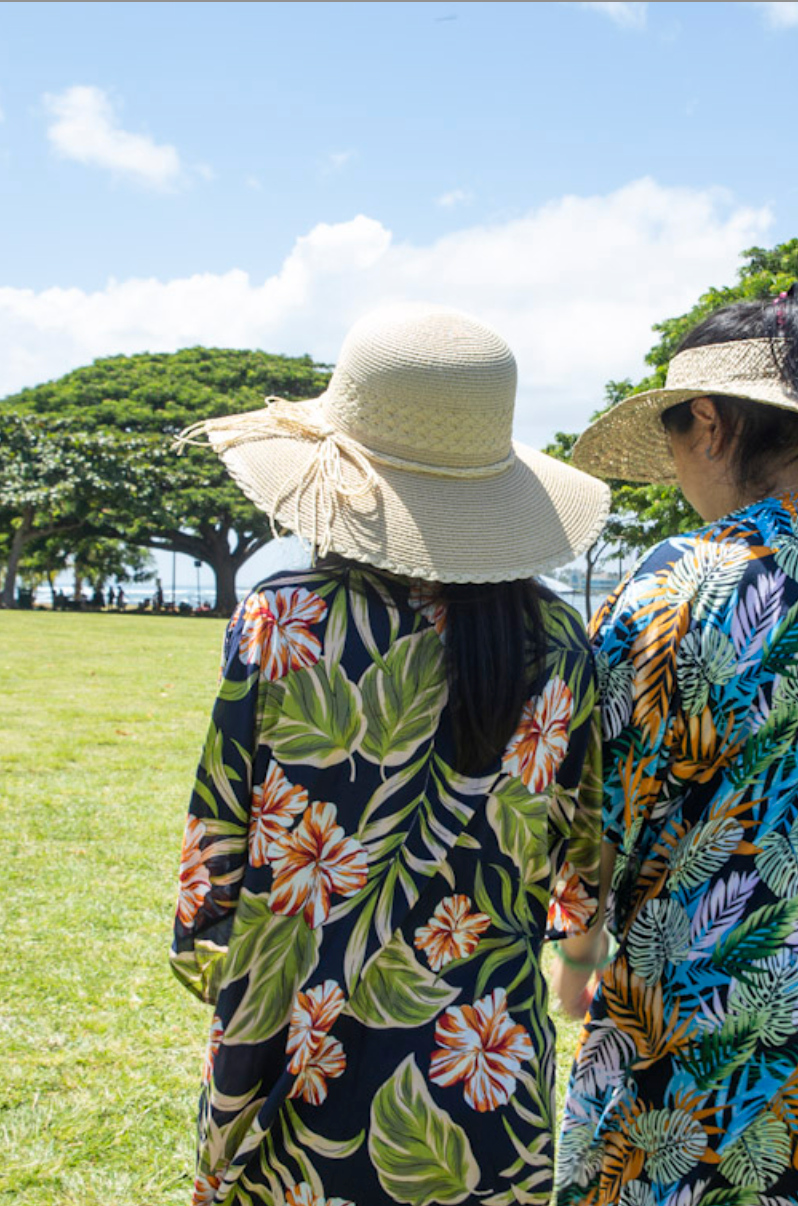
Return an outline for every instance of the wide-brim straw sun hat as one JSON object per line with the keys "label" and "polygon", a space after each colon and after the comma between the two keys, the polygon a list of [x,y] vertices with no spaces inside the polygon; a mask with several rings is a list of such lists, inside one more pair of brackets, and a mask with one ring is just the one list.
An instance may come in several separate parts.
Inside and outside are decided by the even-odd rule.
{"label": "wide-brim straw sun hat", "polygon": [[669,441],[661,417],[664,411],[680,403],[704,396],[728,397],[798,411],[798,397],[790,390],[780,374],[787,347],[785,340],[762,337],[738,340],[690,348],[675,355],[670,362],[664,387],[635,394],[623,399],[597,418],[582,434],[574,447],[573,460],[580,468],[605,478],[660,484],[676,484],[677,478]]}
{"label": "wide-brim straw sun hat", "polygon": [[317,399],[297,402],[271,398],[261,410],[206,420],[183,432],[183,444],[206,437],[244,493],[277,524],[307,540],[320,555],[330,552],[402,575],[442,582],[498,582],[530,577],[573,560],[599,537],[609,510],[609,488],[591,476],[511,439],[517,375],[514,355],[504,340],[486,324],[460,312],[427,306],[384,309],[363,317],[348,334],[326,391]]}

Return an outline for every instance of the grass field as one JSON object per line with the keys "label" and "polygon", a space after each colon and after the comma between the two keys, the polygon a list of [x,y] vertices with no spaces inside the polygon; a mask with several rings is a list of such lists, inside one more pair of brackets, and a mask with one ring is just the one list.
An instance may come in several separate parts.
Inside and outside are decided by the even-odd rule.
{"label": "grass field", "polygon": [[[0,1204],[34,1206],[187,1206],[190,1198],[194,1110],[209,1013],[173,979],[166,958],[170,937],[178,856],[188,792],[214,692],[223,622],[188,618],[0,612],[0,800],[3,854],[0,894],[0,1019],[3,1059],[0,1087]],[[558,1019],[561,1081],[566,1074],[578,1027]]]}

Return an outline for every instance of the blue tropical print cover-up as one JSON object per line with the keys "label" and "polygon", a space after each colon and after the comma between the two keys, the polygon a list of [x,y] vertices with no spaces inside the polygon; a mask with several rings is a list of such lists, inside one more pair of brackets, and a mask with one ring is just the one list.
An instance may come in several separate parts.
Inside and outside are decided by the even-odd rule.
{"label": "blue tropical print cover-up", "polygon": [[798,531],[797,495],[758,503],[687,535],[660,543],[594,619],[593,630],[604,725],[604,822],[607,838],[618,850],[614,879],[614,915],[621,949],[596,992],[570,1083],[559,1153],[557,1206],[793,1206],[798,1200]]}
{"label": "blue tropical print cover-up", "polygon": [[[600,828],[594,664],[578,615],[553,596],[542,603],[548,650],[505,754],[477,778],[456,774],[444,662],[446,610],[427,587],[367,570],[338,566],[271,578],[246,598],[229,626],[221,681],[186,825],[172,960],[174,971],[213,1011],[200,1100],[194,1206],[370,1206],[473,1202],[548,1206],[552,1187],[554,1038],[539,961],[542,940],[585,928],[595,916]],[[588,783],[577,806],[580,776]]]}

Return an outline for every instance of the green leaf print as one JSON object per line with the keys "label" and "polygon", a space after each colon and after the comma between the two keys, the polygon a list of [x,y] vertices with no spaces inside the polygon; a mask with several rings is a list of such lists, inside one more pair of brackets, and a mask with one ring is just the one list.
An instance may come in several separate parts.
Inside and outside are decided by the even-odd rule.
{"label": "green leaf print", "polygon": [[742,1189],[721,1188],[712,1191],[701,1197],[701,1206],[767,1206],[760,1199],[757,1191]]}
{"label": "green leaf print", "polygon": [[355,1016],[363,1025],[376,1029],[411,1028],[424,1026],[459,996],[460,989],[449,985],[420,964],[400,933],[390,943],[374,955],[364,969],[357,989],[347,1005],[346,1012]]}
{"label": "green leaf print", "polygon": [[413,1056],[409,1055],[377,1092],[372,1104],[369,1153],[383,1190],[395,1201],[413,1206],[447,1206],[465,1201],[479,1182],[479,1170],[464,1129],[455,1123],[449,1114],[433,1101]]}
{"label": "green leaf print", "polygon": [[798,896],[798,820],[791,827],[789,838],[774,831],[757,840],[761,850],[755,859],[755,865],[761,877],[774,894],[780,897],[791,898]]}
{"label": "green leaf print", "polygon": [[629,1139],[632,1144],[646,1153],[645,1170],[651,1181],[657,1184],[668,1184],[691,1171],[704,1154],[708,1143],[707,1135],[700,1123],[687,1111],[679,1109],[655,1109],[637,1116],[629,1128]]}
{"label": "green leaf print", "polygon": [[324,641],[324,660],[329,674],[333,675],[340,663],[343,652],[347,634],[347,621],[346,590],[343,586],[338,588],[328,612]]}
{"label": "green leaf print", "polygon": [[798,733],[798,705],[789,704],[772,711],[766,722],[747,740],[740,754],[732,765],[729,777],[733,788],[744,788],[749,786],[762,771],[791,751]]}
{"label": "green leaf print", "polygon": [[548,872],[548,800],[546,795],[531,795],[521,779],[514,777],[505,777],[487,802],[487,817],[503,853],[511,858],[526,883]]}
{"label": "green leaf print", "polygon": [[791,607],[783,617],[772,636],[767,642],[764,653],[763,664],[763,672],[785,674],[798,658],[798,603]]}
{"label": "green leaf print", "polygon": [[317,964],[321,930],[310,929],[302,916],[284,916],[272,914],[266,896],[253,894],[243,888],[236,912],[223,983],[223,988],[248,973],[248,982],[242,999],[225,1034],[225,1042],[229,1044],[262,1042],[281,1029],[287,1022],[296,992]]}
{"label": "green leaf print", "polygon": [[700,1038],[682,1053],[681,1062],[694,1080],[698,1088],[703,1091],[711,1090],[748,1062],[757,1046],[759,1029],[756,1018],[743,1015],[733,1015],[726,1018],[719,1028],[701,1033]]}
{"label": "green leaf print", "polygon": [[790,1163],[791,1147],[790,1135],[786,1124],[768,1112],[764,1112],[737,1138],[725,1148],[717,1170],[736,1187],[764,1191],[777,1181]]}
{"label": "green leaf print", "polygon": [[754,978],[763,972],[752,964],[754,960],[762,960],[778,953],[781,946],[793,931],[798,914],[798,899],[780,901],[758,909],[727,935],[712,953],[711,961],[714,966],[741,980]]}
{"label": "green leaf print", "polygon": [[217,697],[221,700],[237,702],[245,698],[250,691],[258,686],[258,673],[253,673],[243,680],[223,679],[219,687]]}
{"label": "green leaf print", "polygon": [[734,647],[727,636],[710,625],[699,631],[687,632],[678,649],[676,671],[684,712],[690,716],[700,714],[706,706],[712,686],[722,686],[734,676],[736,668],[736,657]]}
{"label": "green leaf print", "polygon": [[300,1118],[290,1100],[286,1100],[282,1111],[286,1116],[297,1139],[305,1147],[327,1159],[346,1159],[355,1153],[360,1147],[365,1137],[365,1131],[361,1130],[351,1140],[332,1140],[318,1134],[310,1129]]}
{"label": "green leaf print", "polygon": [[350,758],[359,745],[365,726],[359,690],[339,666],[329,675],[325,663],[321,660],[314,667],[293,673],[286,678],[284,694],[268,695],[264,710],[261,740],[270,744],[276,758],[285,763],[302,763],[317,767],[333,766]]}
{"label": "green leaf print", "polygon": [[386,655],[383,670],[376,663],[367,669],[359,683],[367,725],[360,752],[369,760],[381,765],[395,766],[406,762],[423,742],[436,730],[441,710],[447,701],[443,666],[443,646],[433,629],[399,639]]}
{"label": "green leaf print", "polygon": [[706,883],[712,875],[726,863],[737,848],[744,835],[744,829],[735,818],[722,816],[697,825],[682,838],[675,847],[671,857],[668,887],[672,892],[682,888],[692,889]]}

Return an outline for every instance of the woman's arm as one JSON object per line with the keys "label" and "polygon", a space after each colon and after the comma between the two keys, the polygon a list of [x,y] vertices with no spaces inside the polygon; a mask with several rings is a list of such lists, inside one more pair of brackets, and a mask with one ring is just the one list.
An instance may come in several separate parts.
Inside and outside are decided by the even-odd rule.
{"label": "woman's arm", "polygon": [[604,926],[607,900],[616,857],[616,848],[607,842],[602,842],[600,868],[599,899],[595,922],[587,932],[570,936],[554,947],[555,961],[551,976],[551,982],[565,1012],[572,1017],[581,1019],[589,1007],[591,996],[588,986],[594,974],[599,973],[608,956],[610,947],[610,937]]}

